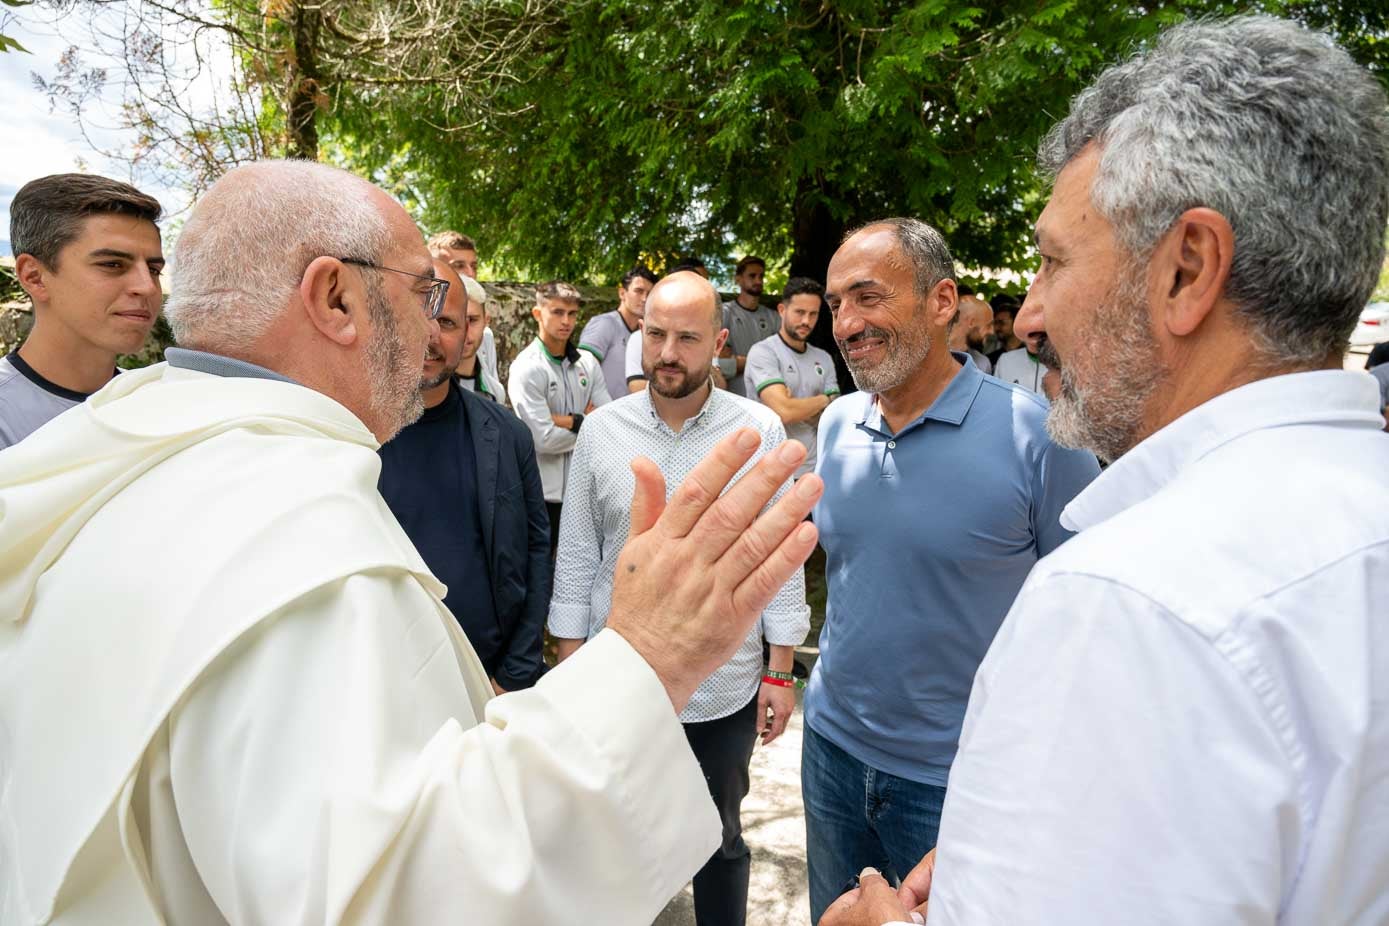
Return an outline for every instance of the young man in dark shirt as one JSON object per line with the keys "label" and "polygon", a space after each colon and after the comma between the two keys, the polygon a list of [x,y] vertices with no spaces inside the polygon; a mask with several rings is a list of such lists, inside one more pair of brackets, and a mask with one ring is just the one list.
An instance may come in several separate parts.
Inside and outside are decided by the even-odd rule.
{"label": "young man in dark shirt", "polygon": [[426,406],[423,416],[381,448],[380,492],[432,571],[449,588],[444,601],[468,637],[499,693],[533,685],[543,670],[541,650],[552,579],[549,551],[549,524],[531,433],[509,410],[488,398],[460,388],[455,379],[466,336],[467,299],[462,281],[446,262],[435,260],[434,273],[451,284],[426,356],[421,382]]}

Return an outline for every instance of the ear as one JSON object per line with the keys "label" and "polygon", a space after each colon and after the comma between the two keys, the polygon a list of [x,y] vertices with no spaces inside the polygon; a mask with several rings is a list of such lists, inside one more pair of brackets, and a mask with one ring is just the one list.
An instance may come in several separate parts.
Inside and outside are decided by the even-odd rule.
{"label": "ear", "polygon": [[714,353],[716,357],[720,355],[727,341],[729,331],[725,328],[721,328],[716,335],[714,346]]}
{"label": "ear", "polygon": [[955,281],[947,278],[938,282],[928,294],[926,302],[927,310],[932,324],[943,328],[950,324],[959,308]]}
{"label": "ear", "polygon": [[779,302],[777,306],[777,310],[779,315],[784,319],[787,309],[787,302]]}
{"label": "ear", "polygon": [[1186,211],[1159,242],[1149,265],[1149,282],[1159,322],[1174,336],[1187,336],[1196,330],[1224,297],[1234,256],[1233,228],[1224,216],[1212,209],[1202,207]]}
{"label": "ear", "polygon": [[542,317],[541,307],[537,305],[532,308],[531,313],[534,320],[539,324]]}
{"label": "ear", "polygon": [[30,254],[25,253],[17,256],[15,260],[15,274],[24,290],[36,304],[48,302],[49,298],[46,282],[46,275],[47,269],[37,258]]}
{"label": "ear", "polygon": [[324,256],[315,259],[306,270],[298,289],[307,316],[316,329],[331,341],[343,346],[352,345],[359,337],[358,327],[359,317],[354,309],[365,310],[366,293],[359,276],[351,272],[340,261]]}

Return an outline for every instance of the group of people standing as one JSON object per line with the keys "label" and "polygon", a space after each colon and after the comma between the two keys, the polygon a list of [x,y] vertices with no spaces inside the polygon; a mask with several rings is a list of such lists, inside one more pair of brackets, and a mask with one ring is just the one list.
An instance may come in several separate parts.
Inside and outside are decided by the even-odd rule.
{"label": "group of people standing", "polygon": [[[115,376],[114,358],[142,342],[161,307],[159,204],[123,183],[66,174],[29,183],[11,204],[17,276],[34,303],[34,332],[0,373],[0,675],[0,922],[649,922],[692,875],[700,923],[738,923],[746,916],[749,858],[739,817],[752,749],[781,735],[795,706],[792,652],[809,628],[802,566],[817,544],[826,552],[827,616],[806,696],[802,767],[811,917],[825,926],[1028,923],[1383,923],[1389,913],[1389,678],[1383,603],[1389,595],[1389,452],[1374,378],[1339,369],[1348,335],[1382,265],[1389,210],[1389,102],[1380,86],[1323,35],[1257,16],[1180,25],[1100,76],[1045,139],[1038,159],[1053,188],[1035,228],[1041,265],[1012,325],[1046,396],[979,367],[983,317],[938,229],[914,218],[880,218],[848,233],[818,282],[792,279],[774,315],[760,300],[761,262],[739,262],[740,297],[726,305],[697,267],[624,278],[619,309],[578,335],[579,292],[558,280],[536,288],[537,337],[498,382],[471,240],[452,234],[426,242],[403,207],[370,183],[323,164],[269,160],[233,169],[200,198],[176,243],[167,362]],[[806,344],[822,304],[857,392],[841,397],[830,365]],[[540,660],[543,626],[556,641],[558,666]]]}

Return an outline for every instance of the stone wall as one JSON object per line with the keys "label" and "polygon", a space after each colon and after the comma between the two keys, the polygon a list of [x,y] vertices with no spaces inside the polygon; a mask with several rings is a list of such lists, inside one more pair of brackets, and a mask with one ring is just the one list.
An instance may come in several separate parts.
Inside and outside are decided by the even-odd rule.
{"label": "stone wall", "polygon": [[[482,283],[488,293],[487,310],[497,345],[499,370],[504,380],[511,361],[536,335],[536,326],[530,312],[534,304],[534,284],[513,282]],[[0,355],[9,353],[23,341],[33,323],[31,306],[26,302],[0,300]],[[173,344],[172,335],[162,317],[139,352],[119,358],[118,364],[124,368],[138,368],[160,360],[165,347]],[[578,331],[591,316],[616,309],[618,301],[616,287],[578,287],[584,298]]]}

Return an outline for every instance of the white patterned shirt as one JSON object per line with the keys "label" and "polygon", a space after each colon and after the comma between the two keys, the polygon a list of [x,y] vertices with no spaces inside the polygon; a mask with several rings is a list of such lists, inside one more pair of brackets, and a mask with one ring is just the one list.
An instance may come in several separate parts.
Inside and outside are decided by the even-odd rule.
{"label": "white patterned shirt", "polygon": [[[742,427],[753,427],[762,434],[762,447],[737,475],[739,479],[759,458],[787,439],[781,422],[769,408],[727,391],[714,388],[700,411],[675,432],[656,413],[649,390],[628,395],[598,409],[586,419],[572,456],[562,515],[549,627],[552,636],[568,639],[593,638],[604,626],[610,607],[615,563],[628,537],[634,480],[629,463],[640,455],[655,462],[664,475],[669,496],[720,440]],[[762,644],[795,646],[803,642],[810,627],[803,572],[798,569],[790,581],[779,591],[734,656],[698,687],[680,716],[682,722],[700,722],[727,716],[746,706],[758,690],[762,673]],[[777,492],[777,499],[791,486],[790,481]]]}

